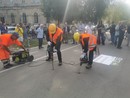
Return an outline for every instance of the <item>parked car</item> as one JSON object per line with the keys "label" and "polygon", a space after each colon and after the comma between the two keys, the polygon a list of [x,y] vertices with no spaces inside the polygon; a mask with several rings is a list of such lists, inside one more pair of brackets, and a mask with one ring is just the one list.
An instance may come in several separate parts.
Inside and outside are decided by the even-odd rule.
{"label": "parked car", "polygon": [[8,34],[9,33],[11,34],[15,32],[15,26],[7,26],[8,30]]}

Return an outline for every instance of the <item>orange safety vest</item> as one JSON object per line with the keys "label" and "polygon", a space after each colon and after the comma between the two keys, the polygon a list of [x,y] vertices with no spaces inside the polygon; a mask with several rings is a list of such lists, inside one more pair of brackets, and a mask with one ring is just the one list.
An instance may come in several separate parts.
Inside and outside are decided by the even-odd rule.
{"label": "orange safety vest", "polygon": [[92,35],[93,34],[84,33],[80,35],[80,41],[83,46],[85,45],[84,41],[82,40],[85,38],[89,38],[88,46],[89,44],[88,48],[89,46],[89,51],[93,50],[96,46],[97,44],[97,40],[96,36]]}
{"label": "orange safety vest", "polygon": [[53,36],[49,31],[49,35],[50,41],[56,44],[58,38],[60,37],[60,41],[62,41],[63,37],[62,36],[63,32],[62,29],[61,29],[57,27],[56,32]]}
{"label": "orange safety vest", "polygon": [[16,40],[14,42],[11,38],[12,34],[2,34],[4,35],[0,35],[0,60],[2,60],[9,59],[10,55],[8,52],[8,50],[7,52],[4,48],[3,50],[3,45],[7,47],[11,46],[11,45],[15,44],[19,46],[21,46],[22,45],[20,41]]}
{"label": "orange safety vest", "polygon": [[90,33],[89,42],[89,51],[93,50],[96,46],[97,44],[97,37],[95,35],[91,34]]}
{"label": "orange safety vest", "polygon": [[80,36],[80,42],[84,47],[85,44],[83,40],[85,38],[89,38],[90,34],[86,33],[82,33]]}

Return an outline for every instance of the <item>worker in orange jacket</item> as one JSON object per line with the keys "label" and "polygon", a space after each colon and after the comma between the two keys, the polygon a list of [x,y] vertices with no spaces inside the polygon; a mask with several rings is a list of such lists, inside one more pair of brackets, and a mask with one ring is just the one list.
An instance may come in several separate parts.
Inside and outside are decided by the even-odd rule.
{"label": "worker in orange jacket", "polygon": [[87,33],[79,34],[77,31],[74,35],[74,38],[76,42],[80,42],[81,45],[84,53],[87,55],[88,55],[88,66],[87,64],[86,68],[89,69],[91,68],[93,63],[94,51],[96,51],[97,41],[96,35],[95,37],[94,35]]}
{"label": "worker in orange jacket", "polygon": [[18,45],[19,46],[25,50],[26,51],[24,47],[20,41],[18,40],[19,36],[18,33],[15,33],[11,34],[6,34],[0,35],[0,59],[2,62],[4,66],[4,68],[8,68],[14,65],[10,64],[10,59],[11,51],[9,49],[10,46],[14,44]]}
{"label": "worker in orange jacket", "polygon": [[58,65],[61,66],[62,64],[62,57],[60,49],[62,40],[63,38],[63,33],[62,29],[58,27],[54,24],[52,24],[54,23],[50,24],[48,28],[48,32],[46,36],[48,42],[48,46],[52,47],[51,48],[51,51],[48,51],[48,55],[49,55],[47,59],[46,60],[46,61],[50,61],[52,59],[54,58],[51,58],[51,52],[53,52],[53,47],[56,47],[54,48],[58,51],[57,52],[59,63]]}

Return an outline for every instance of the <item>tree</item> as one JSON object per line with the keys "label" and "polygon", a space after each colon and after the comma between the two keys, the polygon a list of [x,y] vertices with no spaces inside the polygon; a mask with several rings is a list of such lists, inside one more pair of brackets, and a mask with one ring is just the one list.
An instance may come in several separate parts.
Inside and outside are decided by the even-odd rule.
{"label": "tree", "polygon": [[69,0],[43,0],[43,8],[42,9],[44,13],[45,17],[47,17],[47,19],[48,23],[51,19],[57,20],[61,22],[63,20],[64,12],[65,14],[65,9],[67,5],[67,1]]}
{"label": "tree", "polygon": [[84,0],[85,3],[84,7],[84,11],[83,12],[84,16],[82,17],[86,16],[86,20],[96,22],[101,19],[103,15],[105,10],[112,1],[113,0]]}
{"label": "tree", "polygon": [[130,16],[129,18],[130,14],[130,11],[129,13],[130,8],[123,2],[117,2],[113,4],[108,7],[105,11],[104,17],[103,18],[108,21],[112,22],[113,21],[118,22],[122,20],[130,20]]}
{"label": "tree", "polygon": [[71,21],[75,20],[86,21],[92,21],[96,22],[97,20],[101,19],[101,18],[104,13],[105,8],[107,8],[107,6],[114,0],[42,0],[43,2],[43,9],[42,9],[44,13],[45,17],[47,17],[47,21],[48,21],[52,19],[57,20],[61,22],[64,20],[65,21]]}

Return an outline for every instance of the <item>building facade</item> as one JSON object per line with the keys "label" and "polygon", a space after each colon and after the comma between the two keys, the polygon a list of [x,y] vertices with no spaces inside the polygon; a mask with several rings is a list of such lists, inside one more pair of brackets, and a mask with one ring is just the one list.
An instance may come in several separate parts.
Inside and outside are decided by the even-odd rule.
{"label": "building facade", "polygon": [[45,18],[43,13],[41,9],[42,5],[41,1],[39,0],[0,0],[0,19],[2,22],[6,22],[8,24],[15,24],[20,23],[29,24],[27,23],[34,24],[44,23],[46,22],[46,18]]}

